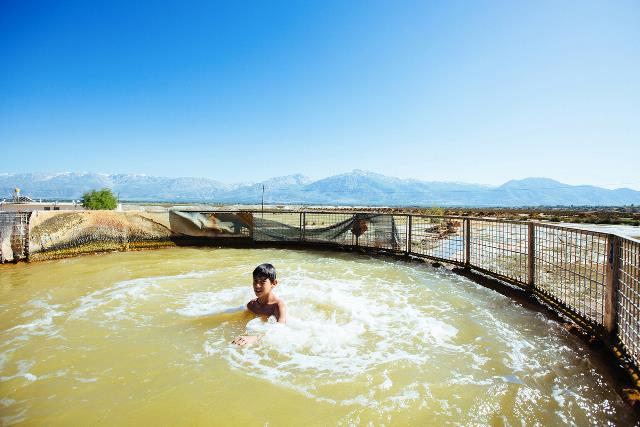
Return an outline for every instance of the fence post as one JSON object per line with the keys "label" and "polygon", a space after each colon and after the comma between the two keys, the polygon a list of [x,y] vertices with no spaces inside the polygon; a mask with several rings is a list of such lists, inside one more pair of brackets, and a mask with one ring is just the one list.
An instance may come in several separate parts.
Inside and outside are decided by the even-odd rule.
{"label": "fence post", "polygon": [[30,220],[31,212],[25,214],[24,218],[24,243],[23,254],[26,260],[30,259],[29,258],[30,253],[29,230],[29,224]]}
{"label": "fence post", "polygon": [[604,326],[609,335],[613,337],[616,332],[617,320],[617,311],[616,296],[619,284],[618,275],[620,252],[620,243],[619,239],[616,235],[610,234],[607,237],[607,258],[605,280],[606,289],[605,294],[605,301]]}
{"label": "fence post", "polygon": [[303,242],[306,238],[306,214],[307,213],[303,212],[301,214],[301,239]]}
{"label": "fence post", "polygon": [[464,242],[465,250],[465,257],[464,261],[465,265],[465,268],[470,268],[471,264],[470,263],[470,256],[471,250],[470,252],[471,232],[471,220],[467,217],[464,221],[464,229],[467,233],[464,233],[465,237],[465,244]]}
{"label": "fence post", "polygon": [[528,227],[528,286],[533,289],[535,285],[535,225],[533,222],[529,222]]}
{"label": "fence post", "polygon": [[301,211],[299,214],[299,240],[302,241],[303,239],[303,214]]}
{"label": "fence post", "polygon": [[412,215],[407,215],[407,222],[406,243],[406,249],[407,255],[410,255],[412,250]]}
{"label": "fence post", "polygon": [[2,250],[2,245],[4,238],[3,233],[4,231],[6,218],[8,217],[5,213],[1,212],[0,213],[0,264],[4,264],[4,256]]}

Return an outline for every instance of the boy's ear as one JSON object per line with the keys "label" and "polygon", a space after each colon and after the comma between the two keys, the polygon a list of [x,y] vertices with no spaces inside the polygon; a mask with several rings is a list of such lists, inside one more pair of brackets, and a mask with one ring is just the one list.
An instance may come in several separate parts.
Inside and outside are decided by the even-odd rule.
{"label": "boy's ear", "polygon": [[277,286],[278,282],[278,281],[276,278],[274,281],[273,279],[272,285],[273,287]]}

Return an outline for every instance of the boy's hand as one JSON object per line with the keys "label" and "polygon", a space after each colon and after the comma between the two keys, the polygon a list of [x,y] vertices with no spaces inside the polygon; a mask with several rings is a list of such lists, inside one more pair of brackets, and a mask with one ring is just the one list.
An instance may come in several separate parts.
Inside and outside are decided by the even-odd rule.
{"label": "boy's hand", "polygon": [[232,345],[233,344],[240,346],[244,346],[253,344],[258,341],[259,337],[257,336],[239,336],[232,341]]}

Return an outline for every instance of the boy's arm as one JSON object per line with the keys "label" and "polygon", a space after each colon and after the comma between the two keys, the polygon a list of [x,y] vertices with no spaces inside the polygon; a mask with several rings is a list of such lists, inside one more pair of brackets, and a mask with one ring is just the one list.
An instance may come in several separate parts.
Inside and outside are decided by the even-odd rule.
{"label": "boy's arm", "polygon": [[277,322],[285,324],[287,321],[287,315],[286,304],[282,301],[278,301],[278,312],[279,316],[278,317]]}
{"label": "boy's arm", "polygon": [[[240,346],[244,346],[253,344],[258,341],[259,341],[260,337],[258,336],[237,336],[231,343]],[[255,313],[253,307],[256,300],[252,300],[247,303],[246,307],[250,312]]]}

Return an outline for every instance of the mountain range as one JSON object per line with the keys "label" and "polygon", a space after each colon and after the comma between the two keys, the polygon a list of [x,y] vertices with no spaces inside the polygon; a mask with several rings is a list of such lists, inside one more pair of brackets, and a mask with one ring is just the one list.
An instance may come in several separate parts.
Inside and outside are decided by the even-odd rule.
{"label": "mountain range", "polygon": [[110,188],[123,201],[189,203],[216,203],[260,204],[262,199],[264,185],[264,200],[266,204],[362,205],[379,206],[475,206],[509,207],[522,206],[615,206],[640,204],[640,191],[624,188],[612,190],[588,185],[571,186],[548,178],[530,178],[509,181],[499,186],[451,182],[425,181],[397,178],[366,171],[355,170],[347,173],[314,180],[300,174],[272,178],[263,182],[228,184],[211,179],[187,177],[173,178],[134,174],[60,173],[53,174],[31,173],[18,174],[0,173],[0,198],[10,199],[14,188],[21,188],[21,194],[37,199],[58,200],[69,200],[80,199],[84,192],[94,189]]}

